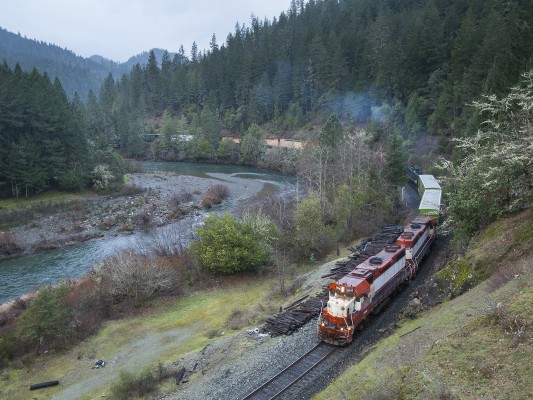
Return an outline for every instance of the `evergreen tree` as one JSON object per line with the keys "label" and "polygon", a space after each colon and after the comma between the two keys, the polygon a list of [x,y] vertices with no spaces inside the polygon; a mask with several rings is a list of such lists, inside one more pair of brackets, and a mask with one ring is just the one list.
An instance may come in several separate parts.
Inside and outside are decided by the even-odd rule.
{"label": "evergreen tree", "polygon": [[247,164],[256,165],[261,158],[265,150],[264,136],[262,130],[258,126],[254,124],[249,127],[241,142],[241,162]]}

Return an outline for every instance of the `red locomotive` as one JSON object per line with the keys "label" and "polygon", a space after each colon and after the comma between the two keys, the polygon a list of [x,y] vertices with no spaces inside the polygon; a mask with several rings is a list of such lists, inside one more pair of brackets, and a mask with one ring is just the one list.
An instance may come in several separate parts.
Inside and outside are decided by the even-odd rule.
{"label": "red locomotive", "polygon": [[326,342],[336,345],[346,345],[352,341],[354,330],[370,313],[379,311],[384,303],[397,287],[415,276],[420,262],[427,253],[436,236],[436,218],[426,215],[419,215],[408,225],[404,227],[403,232],[397,239],[395,244],[390,245],[376,255],[367,259],[356,267],[347,275],[329,286],[329,297],[326,308],[321,311],[318,327],[318,338]]}

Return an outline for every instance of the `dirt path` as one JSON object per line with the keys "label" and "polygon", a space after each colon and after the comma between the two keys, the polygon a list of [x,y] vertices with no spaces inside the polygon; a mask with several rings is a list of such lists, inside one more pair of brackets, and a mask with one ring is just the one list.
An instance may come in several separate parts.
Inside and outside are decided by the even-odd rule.
{"label": "dirt path", "polygon": [[199,324],[186,328],[178,328],[163,332],[145,331],[141,336],[134,338],[128,345],[119,349],[114,353],[107,356],[105,368],[91,369],[86,360],[82,360],[77,368],[62,378],[61,383],[65,388],[51,398],[59,400],[70,400],[82,397],[109,383],[118,381],[121,370],[136,373],[144,368],[155,364],[167,353],[182,345],[192,337],[199,329]]}

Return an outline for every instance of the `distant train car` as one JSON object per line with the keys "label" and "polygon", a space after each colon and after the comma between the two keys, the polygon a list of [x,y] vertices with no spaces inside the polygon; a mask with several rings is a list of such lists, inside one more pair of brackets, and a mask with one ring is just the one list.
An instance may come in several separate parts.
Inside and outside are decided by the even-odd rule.
{"label": "distant train car", "polygon": [[422,198],[426,190],[441,190],[441,188],[439,184],[435,178],[431,175],[419,175],[418,180],[417,187],[418,185],[418,193]]}
{"label": "distant train car", "polygon": [[427,215],[433,217],[437,221],[438,221],[440,214],[442,191],[439,189],[426,189],[423,194],[419,206],[419,215]]}
{"label": "distant train car", "polygon": [[408,176],[409,181],[414,185],[417,186],[418,184],[418,178],[422,173],[422,172],[418,167],[414,166],[409,166],[406,168],[406,172]]}
{"label": "distant train car", "polygon": [[430,204],[421,203],[419,211],[425,213],[419,215],[406,226],[394,244],[388,246],[375,256],[369,258],[357,266],[348,274],[329,286],[329,295],[327,305],[320,313],[318,327],[318,338],[325,342],[337,345],[346,345],[353,340],[354,331],[369,314],[378,312],[389,297],[401,284],[415,277],[421,261],[429,253],[431,245],[436,240],[438,216],[435,212],[440,208],[440,184],[438,189],[434,188],[436,181],[432,176],[424,176],[422,185],[423,196],[434,201]]}

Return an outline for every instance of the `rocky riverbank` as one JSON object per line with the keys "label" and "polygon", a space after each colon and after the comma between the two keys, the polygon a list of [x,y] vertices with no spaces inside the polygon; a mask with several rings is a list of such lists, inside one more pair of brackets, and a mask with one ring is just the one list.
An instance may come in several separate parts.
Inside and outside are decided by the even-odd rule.
{"label": "rocky riverbank", "polygon": [[226,174],[213,173],[206,177],[198,177],[178,174],[170,172],[132,173],[127,178],[128,183],[121,193],[109,195],[92,195],[68,205],[54,213],[39,216],[28,223],[15,227],[10,231],[16,242],[18,250],[11,253],[10,257],[67,246],[93,239],[132,233],[166,225],[187,215],[200,213],[202,208],[201,201],[203,194],[211,187],[222,184],[228,187],[229,195],[219,209],[227,209],[232,212],[237,212],[250,206],[272,189],[263,181],[236,177]]}

